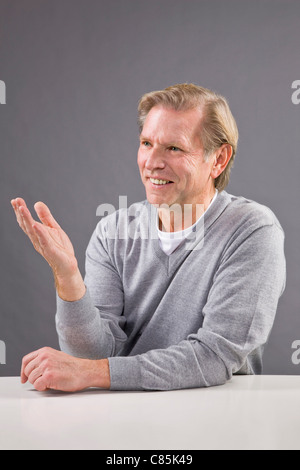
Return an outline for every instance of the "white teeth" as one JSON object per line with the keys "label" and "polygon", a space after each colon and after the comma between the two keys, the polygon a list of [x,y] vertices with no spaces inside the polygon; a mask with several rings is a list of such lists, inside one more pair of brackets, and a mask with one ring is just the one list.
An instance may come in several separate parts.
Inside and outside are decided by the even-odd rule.
{"label": "white teeth", "polygon": [[155,184],[159,184],[163,185],[168,183],[171,181],[163,180],[162,180],[150,178],[150,181]]}

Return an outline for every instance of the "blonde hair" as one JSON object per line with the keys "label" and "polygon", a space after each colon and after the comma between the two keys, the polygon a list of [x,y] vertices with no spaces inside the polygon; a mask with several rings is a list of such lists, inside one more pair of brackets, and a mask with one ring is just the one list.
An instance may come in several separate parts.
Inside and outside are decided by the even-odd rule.
{"label": "blonde hair", "polygon": [[146,118],[152,107],[159,105],[182,111],[192,109],[198,107],[203,111],[203,119],[199,131],[205,154],[206,159],[223,144],[229,144],[232,148],[232,155],[225,169],[215,180],[215,186],[220,192],[227,186],[237,149],[238,137],[238,130],[236,122],[232,114],[227,101],[224,97],[208,89],[192,84],[177,84],[158,91],[154,91],[143,95],[139,102],[138,109],[138,122],[141,133]]}

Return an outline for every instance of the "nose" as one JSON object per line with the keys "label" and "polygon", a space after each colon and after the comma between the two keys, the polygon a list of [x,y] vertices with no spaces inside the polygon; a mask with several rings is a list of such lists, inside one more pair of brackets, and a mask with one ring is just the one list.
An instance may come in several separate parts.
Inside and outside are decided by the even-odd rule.
{"label": "nose", "polygon": [[161,151],[160,150],[156,148],[152,148],[152,149],[148,151],[146,160],[145,164],[145,168],[149,171],[152,171],[156,169],[164,169],[166,165],[166,164]]}

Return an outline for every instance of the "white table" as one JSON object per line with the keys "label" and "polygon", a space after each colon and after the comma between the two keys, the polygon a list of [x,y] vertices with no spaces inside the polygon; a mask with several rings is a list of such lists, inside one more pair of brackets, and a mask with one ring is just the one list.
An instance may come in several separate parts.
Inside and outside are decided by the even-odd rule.
{"label": "white table", "polygon": [[84,450],[95,449],[112,450],[144,450],[247,449],[300,449],[300,376],[237,376],[225,385],[206,389],[196,389],[165,392],[116,392],[92,389],[73,394],[53,391],[36,392],[30,384],[21,385],[18,377],[0,378],[0,450],[70,450],[75,449]]}

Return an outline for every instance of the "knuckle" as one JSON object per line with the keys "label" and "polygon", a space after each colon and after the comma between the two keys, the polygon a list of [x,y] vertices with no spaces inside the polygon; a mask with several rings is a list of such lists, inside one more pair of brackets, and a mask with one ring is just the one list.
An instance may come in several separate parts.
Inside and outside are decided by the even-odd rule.
{"label": "knuckle", "polygon": [[51,366],[51,362],[49,358],[47,357],[45,357],[43,361],[43,366],[47,371]]}
{"label": "knuckle", "polygon": [[34,388],[35,387],[37,391],[41,391],[41,392],[46,390],[46,388],[47,388],[43,379],[39,379],[41,380],[37,380],[34,384]]}
{"label": "knuckle", "polygon": [[32,357],[32,354],[29,354],[25,355],[22,359],[22,366],[25,367],[30,361]]}
{"label": "knuckle", "polygon": [[30,369],[31,371],[30,364],[30,363],[26,365],[24,365],[24,373],[28,376]]}
{"label": "knuckle", "polygon": [[55,375],[54,371],[48,368],[44,373],[43,376],[45,383],[49,385],[52,384],[55,379]]}
{"label": "knuckle", "polygon": [[39,352],[39,356],[42,361],[44,361],[48,359],[49,357],[49,353],[48,348],[42,348]]}
{"label": "knuckle", "polygon": [[46,347],[42,347],[39,351],[41,353],[47,353],[48,352],[50,348]]}
{"label": "knuckle", "polygon": [[42,351],[43,352],[40,352],[38,356],[39,356],[39,360],[41,361],[45,361],[43,360],[47,359],[47,357],[46,353]]}

